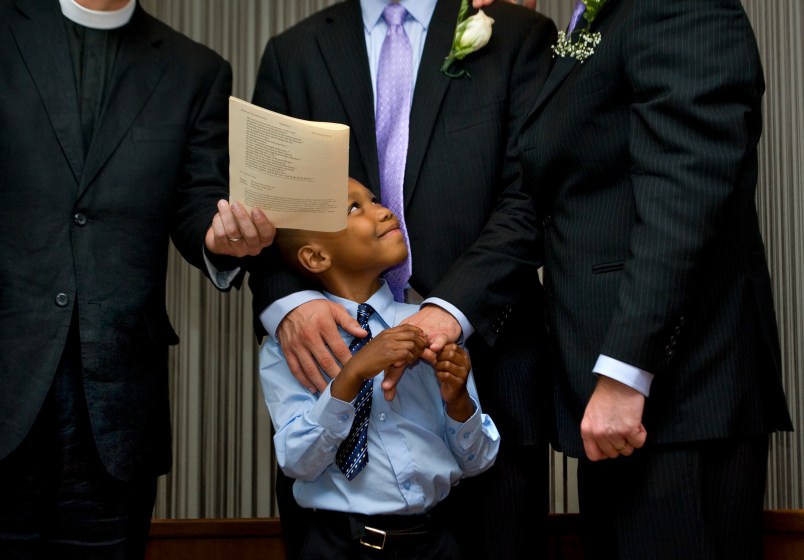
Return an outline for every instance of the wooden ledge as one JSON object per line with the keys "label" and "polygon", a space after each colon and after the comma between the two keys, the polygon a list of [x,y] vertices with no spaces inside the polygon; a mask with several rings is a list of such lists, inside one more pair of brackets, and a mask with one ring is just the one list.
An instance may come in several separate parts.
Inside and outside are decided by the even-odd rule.
{"label": "wooden ledge", "polygon": [[[217,560],[221,558],[234,559],[285,560],[285,551],[279,518],[256,518],[252,519],[156,519],[152,521],[146,560]],[[773,510],[764,512],[763,527],[765,539],[765,559],[770,560],[801,560],[804,556],[804,510]],[[548,526],[550,558],[560,558],[566,560],[582,560],[583,556],[580,540],[580,517],[576,514],[554,514],[549,516]]]}

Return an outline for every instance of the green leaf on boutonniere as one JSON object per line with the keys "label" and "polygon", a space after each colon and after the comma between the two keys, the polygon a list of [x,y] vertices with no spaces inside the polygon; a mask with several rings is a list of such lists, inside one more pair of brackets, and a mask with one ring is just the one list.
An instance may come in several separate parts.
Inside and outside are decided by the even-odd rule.
{"label": "green leaf on boutonniere", "polygon": [[456,28],[451,49],[441,67],[441,72],[450,77],[459,78],[465,75],[471,78],[470,74],[464,69],[452,72],[451,67],[456,60],[461,60],[466,56],[480,49],[486,45],[491,37],[494,20],[486,15],[482,10],[467,18],[468,8],[468,0],[462,0],[458,16]]}

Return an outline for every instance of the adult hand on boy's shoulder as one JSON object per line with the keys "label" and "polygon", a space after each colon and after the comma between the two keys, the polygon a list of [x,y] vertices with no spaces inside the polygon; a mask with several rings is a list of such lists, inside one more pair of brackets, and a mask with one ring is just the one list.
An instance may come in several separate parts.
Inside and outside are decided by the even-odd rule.
{"label": "adult hand on boy's shoulder", "polygon": [[402,324],[409,324],[417,326],[425,332],[428,339],[428,348],[422,356],[425,360],[433,363],[437,354],[448,344],[458,342],[462,332],[460,324],[453,315],[439,306],[430,304],[423,306],[421,310],[402,321]]}
{"label": "adult hand on boy's shoulder", "polygon": [[[330,391],[333,396],[342,400],[351,401],[356,395],[363,380],[372,378],[382,371],[392,369],[404,371],[405,367],[419,359],[427,344],[427,340],[420,328],[409,325],[400,325],[382,331],[360,350],[354,354],[333,383]],[[386,399],[391,400],[394,396],[389,397],[386,392]]]}
{"label": "adult hand on boy's shoulder", "polygon": [[277,336],[290,369],[296,379],[311,392],[323,391],[329,382],[322,376],[321,369],[331,378],[335,378],[341,370],[341,366],[349,361],[352,355],[338,330],[338,326],[353,336],[364,337],[367,333],[342,305],[323,299],[317,299],[302,304],[286,315],[277,328]]}
{"label": "adult hand on boy's shoulder", "polygon": [[449,343],[438,353],[434,365],[435,373],[440,385],[442,398],[446,404],[447,412],[452,419],[461,422],[467,421],[475,411],[466,386],[467,380],[471,366],[470,360],[466,351],[455,343]]}

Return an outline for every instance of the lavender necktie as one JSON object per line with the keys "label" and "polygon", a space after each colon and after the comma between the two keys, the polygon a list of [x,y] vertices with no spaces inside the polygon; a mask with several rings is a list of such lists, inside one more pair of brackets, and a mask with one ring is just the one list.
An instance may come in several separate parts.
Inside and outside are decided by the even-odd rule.
{"label": "lavender necktie", "polygon": [[407,13],[404,7],[397,3],[391,3],[384,9],[383,17],[389,27],[381,49],[377,76],[376,133],[380,172],[381,202],[398,217],[405,242],[408,248],[408,256],[403,262],[388,269],[384,275],[396,300],[404,302],[404,288],[412,272],[412,262],[409,239],[404,217],[404,196],[403,187],[409,132],[409,119],[412,77],[412,47],[402,24]]}
{"label": "lavender necktie", "polygon": [[[347,436],[341,443],[336,453],[335,463],[344,474],[348,480],[352,480],[365,466],[368,462],[367,436],[368,432],[368,424],[372,405],[373,379],[365,379],[361,385],[355,403],[355,416],[350,431]],[[364,338],[354,338],[348,347],[353,355],[365,346],[372,337],[368,322],[370,317],[375,311],[370,305],[363,303],[358,306],[357,319],[361,327],[367,331],[368,335]]]}
{"label": "lavender necktie", "polygon": [[583,0],[578,0],[574,8],[572,16],[569,25],[567,29],[567,35],[571,34],[572,32],[577,26],[580,21],[582,16],[586,9],[586,6]]}

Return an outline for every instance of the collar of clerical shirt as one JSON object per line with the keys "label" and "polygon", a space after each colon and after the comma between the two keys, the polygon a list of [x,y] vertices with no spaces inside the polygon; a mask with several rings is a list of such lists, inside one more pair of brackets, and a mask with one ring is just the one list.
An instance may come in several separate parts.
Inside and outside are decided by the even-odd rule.
{"label": "collar of clerical shirt", "polygon": [[64,16],[75,23],[85,27],[101,30],[108,30],[120,28],[127,24],[130,20],[136,7],[136,0],[129,0],[127,4],[122,8],[111,11],[103,11],[93,10],[83,7],[75,0],[60,0],[61,10]]}

